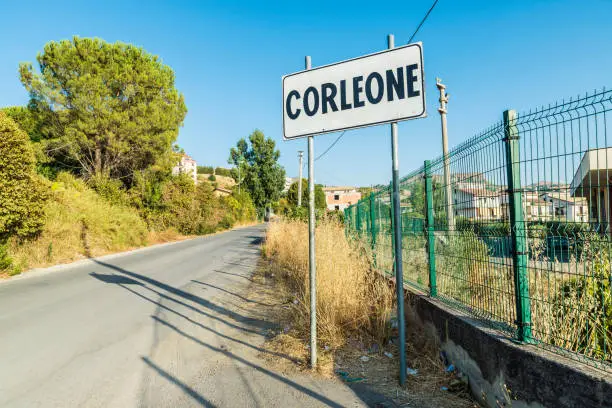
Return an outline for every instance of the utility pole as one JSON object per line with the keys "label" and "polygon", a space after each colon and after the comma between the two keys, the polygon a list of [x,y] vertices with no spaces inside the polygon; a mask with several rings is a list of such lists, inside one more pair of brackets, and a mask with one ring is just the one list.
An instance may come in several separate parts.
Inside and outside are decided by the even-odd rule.
{"label": "utility pole", "polygon": [[455,231],[455,222],[453,204],[453,200],[451,180],[450,169],[450,158],[448,154],[447,117],[446,119],[447,111],[447,103],[450,96],[445,92],[446,86],[442,83],[440,78],[436,78],[436,85],[440,93],[440,99],[439,97],[440,106],[438,110],[440,114],[441,119],[442,137],[442,141],[444,169],[445,199],[446,197],[446,209],[448,225],[448,231]]}
{"label": "utility pole", "polygon": [[302,169],[303,151],[298,151],[299,163],[299,168],[298,189],[298,197],[297,206],[301,208],[302,198]]}
{"label": "utility pole", "polygon": [[[309,205],[309,273],[310,295],[310,360],[311,368],[315,368],[317,364],[317,328],[316,305],[316,269],[315,246],[315,232],[316,220],[315,216],[314,169],[314,136],[308,136],[308,175]],[[305,70],[311,70],[311,60],[310,56],[305,56]]]}

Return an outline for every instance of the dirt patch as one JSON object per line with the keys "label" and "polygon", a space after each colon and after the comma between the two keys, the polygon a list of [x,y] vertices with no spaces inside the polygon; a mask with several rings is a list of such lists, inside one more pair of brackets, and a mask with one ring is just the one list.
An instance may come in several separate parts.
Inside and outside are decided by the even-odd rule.
{"label": "dirt patch", "polygon": [[370,406],[379,407],[457,408],[480,407],[470,397],[466,383],[459,379],[455,372],[448,372],[440,356],[437,344],[429,339],[436,338],[427,334],[428,328],[420,326],[409,317],[407,350],[408,366],[414,375],[408,375],[405,388],[398,385],[399,366],[397,340],[394,336],[388,344],[381,345],[367,341],[362,335],[349,338],[347,344],[334,350],[324,344],[319,344],[317,369],[315,373],[309,367],[308,336],[291,326],[291,313],[295,312],[293,294],[287,293],[285,288],[270,271],[268,261],[262,260],[252,280],[248,295],[249,299],[256,302],[259,315],[274,323],[274,329],[269,330],[264,348],[269,352],[261,353],[260,357],[277,370],[286,373],[307,372],[312,375],[338,379],[344,382]]}

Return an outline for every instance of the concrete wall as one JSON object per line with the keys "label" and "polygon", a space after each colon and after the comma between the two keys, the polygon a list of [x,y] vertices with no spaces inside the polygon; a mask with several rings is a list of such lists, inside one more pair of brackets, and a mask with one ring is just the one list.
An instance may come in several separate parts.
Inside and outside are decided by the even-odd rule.
{"label": "concrete wall", "polygon": [[521,345],[513,343],[500,333],[487,328],[477,320],[453,310],[443,304],[424,295],[407,292],[407,300],[410,304],[412,313],[424,324],[433,325],[442,349],[446,353],[448,358],[459,370],[467,375],[472,393],[483,405],[490,407],[534,408],[539,407],[564,408],[593,408],[612,407],[612,375],[592,367],[530,345]]}

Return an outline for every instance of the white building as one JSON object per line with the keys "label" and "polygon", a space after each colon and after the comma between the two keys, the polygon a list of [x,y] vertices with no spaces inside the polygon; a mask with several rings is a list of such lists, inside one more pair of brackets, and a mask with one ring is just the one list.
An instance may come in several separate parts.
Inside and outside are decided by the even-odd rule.
{"label": "white building", "polygon": [[[542,198],[537,191],[527,191],[522,194],[522,198],[524,219],[527,221],[543,221],[552,220],[554,215],[551,203]],[[509,219],[509,195],[504,191],[500,197],[502,218],[505,220]]]}
{"label": "white building", "polygon": [[285,177],[285,183],[284,188],[282,192],[285,194],[288,192],[292,184],[298,181],[298,177]]}
{"label": "white building", "polygon": [[197,164],[195,160],[186,154],[182,154],[179,163],[173,167],[172,172],[173,175],[183,174],[187,174],[194,180],[194,184],[197,184]]}
{"label": "white building", "polygon": [[488,190],[480,186],[463,186],[454,190],[454,207],[455,215],[458,216],[478,220],[502,220],[502,211],[500,198],[496,192]]}
{"label": "white building", "polygon": [[552,213],[553,219],[558,219],[571,222],[588,222],[589,220],[588,204],[586,198],[582,197],[572,197],[569,192],[550,192],[542,195],[542,198],[548,203],[550,203],[550,208]]}
{"label": "white building", "polygon": [[592,149],[585,152],[577,169],[570,186],[570,190],[571,196],[576,198],[582,197],[589,201],[589,221],[598,224],[601,231],[610,231],[610,223],[612,219],[612,197],[611,193],[612,181],[612,147],[598,149]]}

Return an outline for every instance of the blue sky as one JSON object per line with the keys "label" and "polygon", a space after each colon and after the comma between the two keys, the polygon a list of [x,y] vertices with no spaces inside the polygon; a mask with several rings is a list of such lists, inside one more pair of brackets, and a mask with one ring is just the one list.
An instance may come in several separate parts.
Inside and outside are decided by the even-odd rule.
{"label": "blue sky", "polygon": [[[288,175],[297,175],[297,150],[306,150],[306,140],[282,142],[281,75],[303,69],[304,55],[311,55],[314,67],[386,49],[386,34],[395,34],[396,45],[405,44],[432,2],[428,0],[395,2],[325,1],[292,2],[218,1],[156,1],[138,2],[125,0],[98,2],[34,1],[3,4],[3,23],[0,27],[0,106],[26,104],[27,96],[17,77],[17,66],[20,61],[33,61],[46,42],[68,38],[96,36],[111,42],[119,40],[138,45],[159,56],[175,70],[177,88],[184,94],[189,112],[179,136],[179,144],[201,164],[226,166],[229,148],[258,128],[277,142]],[[463,1],[441,0],[415,39],[423,42],[428,118],[400,123],[400,174],[405,174],[441,153],[440,129],[435,77],[442,77],[451,95],[449,106],[449,141],[451,148],[501,118],[502,111],[510,107],[521,111],[611,84],[612,64],[612,0],[570,1]],[[315,166],[317,183],[364,185],[389,182],[391,171],[389,125],[351,131]],[[324,151],[338,136],[333,134],[315,138],[315,154]]]}

